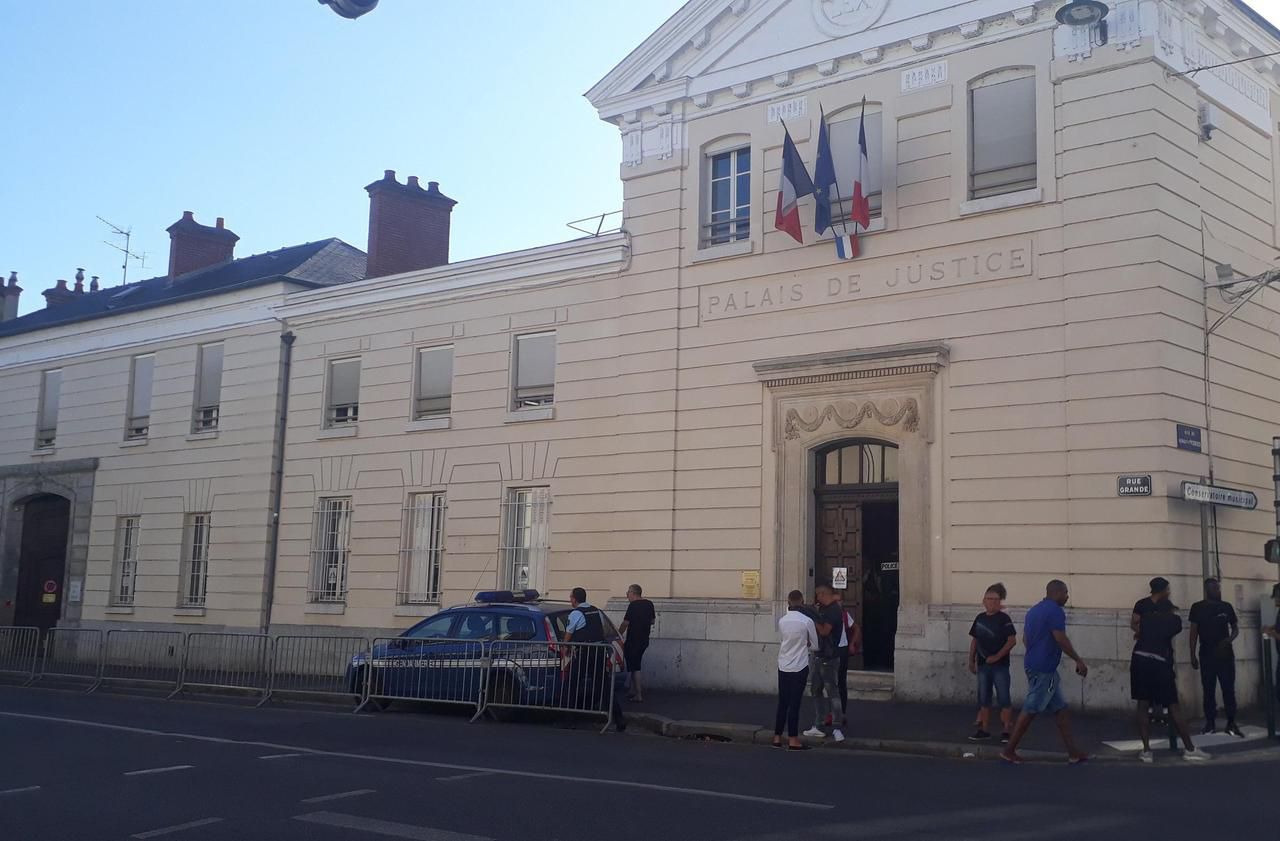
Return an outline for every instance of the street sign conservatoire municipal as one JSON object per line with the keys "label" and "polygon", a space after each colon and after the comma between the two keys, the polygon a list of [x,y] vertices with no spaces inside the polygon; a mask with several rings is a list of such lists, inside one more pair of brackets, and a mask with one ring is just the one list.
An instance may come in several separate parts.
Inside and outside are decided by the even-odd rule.
{"label": "street sign conservatoire municipal", "polygon": [[1184,481],[1181,486],[1183,500],[1187,501],[1253,510],[1257,508],[1258,501],[1256,495],[1249,491]]}
{"label": "street sign conservatoire municipal", "polygon": [[1152,496],[1152,475],[1146,475],[1123,475],[1118,477],[1117,496]]}

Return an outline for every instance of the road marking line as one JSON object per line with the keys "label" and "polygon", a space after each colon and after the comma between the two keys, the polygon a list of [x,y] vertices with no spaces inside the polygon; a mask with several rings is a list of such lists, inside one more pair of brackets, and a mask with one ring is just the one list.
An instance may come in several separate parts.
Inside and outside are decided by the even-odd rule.
{"label": "road marking line", "polygon": [[0,790],[0,795],[14,794],[31,792],[40,790],[41,786],[36,785],[27,787],[4,790]]}
{"label": "road marking line", "polygon": [[362,789],[303,799],[299,802],[310,804],[359,796],[375,793],[375,790]]}
{"label": "road marking line", "polygon": [[453,776],[439,777],[435,779],[440,782],[451,782],[464,780],[483,777],[492,776],[494,772],[486,771],[467,773]]}
{"label": "road marking line", "polygon": [[225,819],[214,817],[189,822],[182,824],[152,830],[132,835],[131,837],[135,839],[147,839],[222,822]]}
{"label": "road marking line", "polygon": [[494,841],[486,837],[406,824],[328,812],[317,812],[303,815],[294,816],[293,820],[361,831],[391,837],[409,839],[413,841]]}
{"label": "road marking line", "polygon": [[697,789],[633,781],[516,770],[315,749],[289,745],[169,731],[164,731],[62,717],[0,711],[0,717],[50,722],[173,739],[177,738],[216,744],[240,745],[285,752],[296,752],[314,756],[322,756],[464,772],[485,772],[504,776],[635,789],[816,810],[833,810],[835,805],[806,801],[781,799],[705,789]]}
{"label": "road marking line", "polygon": [[305,755],[298,753],[281,753],[279,754],[271,754],[258,757],[261,760],[273,760],[278,759],[299,757]]}
{"label": "road marking line", "polygon": [[195,766],[190,765],[179,765],[148,769],[137,770],[128,772],[124,772],[124,776],[133,776],[155,774],[190,769]]}

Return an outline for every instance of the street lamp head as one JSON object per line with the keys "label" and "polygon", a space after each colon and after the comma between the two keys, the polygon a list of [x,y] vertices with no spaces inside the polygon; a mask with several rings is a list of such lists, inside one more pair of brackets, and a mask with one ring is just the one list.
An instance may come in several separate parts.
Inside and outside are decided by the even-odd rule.
{"label": "street lamp head", "polygon": [[337,14],[348,19],[355,19],[373,10],[380,0],[317,0],[323,5],[327,5]]}
{"label": "street lamp head", "polygon": [[1093,0],[1074,0],[1058,10],[1056,16],[1057,21],[1062,24],[1074,27],[1091,27],[1103,21],[1109,12],[1109,7],[1104,3]]}

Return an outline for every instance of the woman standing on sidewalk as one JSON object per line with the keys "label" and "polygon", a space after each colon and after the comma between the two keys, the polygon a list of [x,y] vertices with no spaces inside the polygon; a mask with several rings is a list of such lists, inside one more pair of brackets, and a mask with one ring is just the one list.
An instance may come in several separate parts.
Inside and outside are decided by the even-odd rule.
{"label": "woman standing on sidewalk", "polygon": [[778,656],[778,699],[773,747],[783,748],[782,736],[784,725],[787,729],[789,750],[797,751],[809,749],[799,741],[799,719],[805,688],[808,682],[810,654],[817,650],[819,643],[815,623],[804,611],[804,596],[799,590],[793,590],[788,596],[788,611],[778,621],[780,644]]}
{"label": "woman standing on sidewalk", "polygon": [[1001,608],[1008,592],[1002,583],[996,583],[987,589],[983,599],[984,611],[976,617],[969,632],[971,639],[968,660],[969,671],[978,677],[978,699],[979,707],[974,733],[968,738],[972,741],[990,740],[990,716],[993,698],[999,706],[1002,725],[1001,744],[1008,744],[1013,722],[1012,704],[1010,694],[1011,680],[1009,656],[1016,643],[1016,629],[1011,619]]}

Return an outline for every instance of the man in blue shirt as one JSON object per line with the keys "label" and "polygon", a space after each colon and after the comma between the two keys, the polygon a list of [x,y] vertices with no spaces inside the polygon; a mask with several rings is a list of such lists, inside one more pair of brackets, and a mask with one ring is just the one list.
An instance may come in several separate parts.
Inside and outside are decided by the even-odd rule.
{"label": "man in blue shirt", "polygon": [[1089,668],[1075,650],[1066,634],[1066,615],[1063,608],[1069,597],[1067,585],[1056,579],[1049,582],[1046,588],[1046,598],[1029,610],[1026,617],[1023,637],[1026,650],[1024,665],[1028,681],[1028,689],[1022,710],[1009,743],[1001,757],[1008,764],[1020,764],[1024,761],[1017,753],[1017,748],[1037,715],[1048,712],[1054,715],[1059,733],[1067,750],[1069,764],[1078,764],[1089,758],[1074,743],[1070,725],[1070,714],[1061,691],[1058,668],[1063,652],[1076,662],[1076,674],[1084,678]]}

